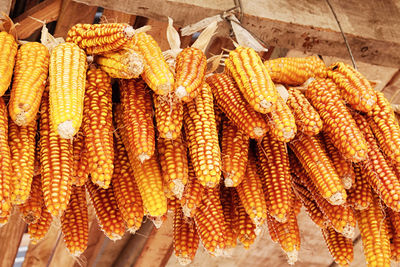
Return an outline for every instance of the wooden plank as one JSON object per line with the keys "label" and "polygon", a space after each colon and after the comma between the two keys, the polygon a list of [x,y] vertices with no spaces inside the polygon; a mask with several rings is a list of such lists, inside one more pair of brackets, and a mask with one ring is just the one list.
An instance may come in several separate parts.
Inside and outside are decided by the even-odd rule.
{"label": "wooden plank", "polygon": [[127,23],[131,25],[133,25],[135,21],[136,17],[136,16],[122,12],[116,11],[115,10],[105,9],[103,12],[102,16],[102,20],[104,20],[104,22],[113,23]]}
{"label": "wooden plank", "polygon": [[45,21],[46,23],[54,21],[58,19],[60,13],[62,0],[46,0],[26,11],[15,19],[15,22],[17,22],[18,37],[21,39],[26,39],[38,29],[44,25],[40,21]]}
{"label": "wooden plank", "polygon": [[0,13],[2,18],[2,14],[5,13],[7,15],[9,15],[12,4],[12,0],[0,0]]}

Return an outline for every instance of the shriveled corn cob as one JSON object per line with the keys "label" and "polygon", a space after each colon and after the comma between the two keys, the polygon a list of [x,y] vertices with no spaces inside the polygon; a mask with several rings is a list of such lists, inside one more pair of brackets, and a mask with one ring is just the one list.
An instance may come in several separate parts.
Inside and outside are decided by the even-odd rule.
{"label": "shriveled corn cob", "polygon": [[45,89],[42,99],[40,111],[40,138],[39,142],[40,150],[40,160],[42,184],[44,199],[47,209],[53,216],[61,216],[64,211],[67,207],[71,194],[73,159],[73,146],[71,140],[61,138],[55,131],[50,118],[50,109],[48,91]]}
{"label": "shriveled corn cob", "polygon": [[326,75],[330,78],[335,82],[339,89],[340,93],[344,100],[348,103],[355,109],[363,112],[367,112],[371,111],[376,103],[377,99],[374,90],[371,85],[369,81],[359,72],[349,65],[342,62],[336,62],[331,65]]}
{"label": "shriveled corn cob", "polygon": [[181,199],[181,204],[183,212],[186,217],[193,217],[197,208],[200,204],[205,192],[205,188],[201,184],[197,178],[196,179],[194,168],[189,158],[188,160],[188,181],[184,189],[184,192]]}
{"label": "shriveled corn cob", "polygon": [[170,191],[179,199],[181,199],[184,191],[184,188],[187,183],[188,179],[188,167],[187,152],[187,148],[181,137],[175,140],[170,140],[159,138],[158,143],[157,149],[159,154],[159,159],[162,171],[163,179],[164,182]]}
{"label": "shriveled corn cob", "polygon": [[32,244],[36,244],[45,237],[48,232],[50,227],[53,220],[51,213],[43,206],[42,209],[40,218],[34,223],[30,223],[28,226],[28,233]]}
{"label": "shriveled corn cob", "polygon": [[50,94],[50,118],[52,122],[53,130],[59,134],[63,139],[72,139],[79,129],[82,122],[84,98],[85,94],[85,89],[86,71],[87,65],[85,52],[76,45],[72,43],[63,43],[56,46],[52,51],[50,58],[49,74]]}
{"label": "shriveled corn cob", "polygon": [[174,97],[156,95],[155,94],[153,98],[155,110],[155,117],[158,131],[161,138],[171,139],[174,140],[179,138],[181,133],[183,122],[183,104],[178,100]]}
{"label": "shriveled corn cob", "polygon": [[235,189],[231,189],[232,191],[233,202],[235,211],[235,226],[237,229],[237,238],[243,245],[245,249],[249,249],[251,244],[253,244],[256,238],[259,231],[254,224],[249,216],[246,212]]}
{"label": "shriveled corn cob", "polygon": [[298,130],[308,135],[315,135],[319,133],[322,129],[323,125],[322,121],[318,113],[305,97],[303,93],[299,90],[292,87],[288,89],[289,96],[286,102],[287,106],[291,109],[292,113],[295,118],[296,125]]}
{"label": "shriveled corn cob", "polygon": [[264,62],[268,72],[273,82],[285,84],[290,85],[300,85],[307,81],[310,77],[320,77],[322,78],[326,76],[327,69],[323,61],[319,57],[315,56],[307,56],[309,57],[298,58],[294,58],[286,57],[268,60]]}
{"label": "shriveled corn cob", "polygon": [[0,156],[0,194],[0,217],[8,217],[11,211],[12,179],[12,169],[10,149],[9,144],[8,123],[8,119],[7,108],[4,102],[3,98],[0,97]]}
{"label": "shriveled corn cob", "polygon": [[316,137],[303,134],[299,134],[294,140],[289,143],[290,147],[296,155],[309,176],[317,188],[319,193],[333,205],[340,205],[346,202],[346,192],[337,173],[320,140]]}
{"label": "shriveled corn cob", "polygon": [[222,162],[222,171],[224,178],[224,182],[226,187],[234,187],[239,185],[245,176],[246,169],[248,158],[249,142],[249,138],[231,122],[227,120],[223,122],[221,146]]}
{"label": "shriveled corn cob", "polygon": [[229,53],[229,57],[225,61],[225,70],[229,75],[233,77],[247,102],[257,111],[264,114],[273,110],[273,105],[277,100],[278,94],[269,74],[265,66],[256,52],[251,48],[239,46],[234,50]]}
{"label": "shriveled corn cob", "polygon": [[353,260],[353,243],[352,239],[347,238],[341,234],[337,232],[331,227],[326,228],[321,230],[326,244],[328,248],[331,255],[336,263],[340,266],[348,266]]}
{"label": "shriveled corn cob", "polygon": [[10,100],[9,105],[10,118],[19,126],[24,126],[30,124],[36,117],[40,106],[40,102],[45,86],[48,74],[49,62],[49,52],[47,47],[42,44],[35,42],[29,42],[22,45],[18,51],[16,61]]}
{"label": "shriveled corn cob", "polygon": [[204,83],[195,101],[186,104],[184,110],[184,117],[185,131],[188,143],[189,153],[197,178],[203,186],[214,187],[218,185],[221,177],[221,161],[220,148],[218,140],[218,135],[213,107],[213,98],[210,87],[207,83]]}
{"label": "shriveled corn cob", "polygon": [[[237,208],[236,206],[234,193],[237,199],[239,198],[233,188],[225,187],[221,182],[220,189],[220,198],[224,216],[224,220],[226,224],[226,248],[232,248],[236,247],[239,232],[238,231],[239,229]],[[246,214],[244,210],[242,211]],[[237,201],[240,203],[240,200]]]}
{"label": "shriveled corn cob", "polygon": [[5,31],[1,31],[0,34],[0,92],[0,96],[4,95],[8,88],[10,84],[12,78],[14,65],[15,64],[15,60],[17,53],[18,45],[13,35],[10,34]]}
{"label": "shriveled corn cob", "polygon": [[123,127],[127,134],[127,139],[128,143],[126,145],[128,150],[132,151],[134,157],[139,159],[142,162],[149,159],[154,154],[155,146],[155,133],[152,115],[152,102],[150,92],[146,90],[146,86],[143,80],[138,80],[132,79],[130,80],[121,80],[120,83],[121,99],[123,123],[120,127]]}
{"label": "shriveled corn cob", "polygon": [[23,204],[19,206],[20,213],[25,222],[29,224],[37,222],[41,216],[42,210],[42,208],[44,204],[43,196],[41,184],[41,179],[40,175],[37,175],[33,177],[30,190],[29,197]]}
{"label": "shriveled corn cob", "polygon": [[87,247],[89,230],[88,215],[88,210],[86,200],[86,191],[84,186],[76,187],[75,185],[72,190],[71,198],[67,208],[61,218],[61,227],[64,238],[64,242],[70,254],[77,257],[81,255],[85,251]]}
{"label": "shriveled corn cob", "polygon": [[112,186],[106,189],[99,187],[92,182],[89,179],[86,184],[86,188],[89,193],[90,198],[95,209],[97,220],[101,228],[101,229],[108,238],[115,241],[121,239],[125,232],[125,223],[122,216],[121,212],[118,208]]}
{"label": "shriveled corn cob", "polygon": [[85,143],[85,137],[83,133],[83,131],[79,131],[75,137],[74,136],[73,145],[73,184],[77,186],[81,186],[85,184],[89,176],[88,157],[87,149]]}
{"label": "shriveled corn cob", "polygon": [[193,47],[189,47],[182,50],[178,55],[176,59],[175,71],[176,73],[176,80],[174,86],[174,91],[177,97],[184,102],[189,102],[195,98],[198,94],[204,81],[205,77],[207,64],[207,60],[205,55],[203,51],[197,48]]}
{"label": "shriveled corn cob", "polygon": [[324,130],[329,138],[342,155],[345,158],[353,162],[359,162],[365,160],[367,157],[367,144],[362,134],[357,127],[343,100],[340,98],[337,86],[335,84],[331,79],[317,79],[310,83],[306,92],[306,96],[319,113],[324,123]]}
{"label": "shriveled corn cob", "polygon": [[85,145],[88,155],[88,166],[91,178],[94,183],[106,189],[109,185],[111,181],[113,170],[113,160],[114,156],[113,137],[112,112],[112,94],[111,81],[108,75],[100,69],[92,69],[87,72],[87,78],[84,103],[84,115],[82,127],[85,137]]}
{"label": "shriveled corn cob", "polygon": [[390,239],[391,255],[391,259],[394,261],[399,262],[400,260],[400,214],[397,212],[395,212],[389,208],[387,209],[386,210],[386,220],[388,227],[388,231]]}
{"label": "shriveled corn cob", "polygon": [[[353,163],[353,167],[355,175],[355,182],[351,189],[348,192],[347,203],[357,210],[362,210],[368,208],[372,201],[372,194],[371,187],[369,183],[369,179],[368,175],[376,175],[372,173],[369,174],[364,163]],[[368,164],[370,163],[365,163]]]}
{"label": "shriveled corn cob", "polygon": [[105,24],[76,24],[68,31],[66,41],[75,43],[81,48],[85,50],[89,54],[97,54],[117,50],[121,48],[134,36],[135,32],[132,26],[124,23],[107,23]]}

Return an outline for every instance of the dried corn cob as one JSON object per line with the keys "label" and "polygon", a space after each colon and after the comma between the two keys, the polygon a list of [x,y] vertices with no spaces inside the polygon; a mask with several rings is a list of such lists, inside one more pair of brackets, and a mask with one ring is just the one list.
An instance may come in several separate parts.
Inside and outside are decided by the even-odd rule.
{"label": "dried corn cob", "polygon": [[13,120],[9,120],[9,143],[11,155],[11,163],[13,171],[11,183],[12,192],[11,201],[15,204],[23,204],[29,196],[29,192],[31,187],[32,179],[34,175],[35,145],[36,144],[35,139],[37,127],[36,121],[29,122],[30,125],[18,127]]}
{"label": "dried corn cob", "polygon": [[191,162],[189,158],[188,161],[188,181],[185,187],[183,195],[181,199],[181,204],[183,212],[186,217],[193,217],[197,208],[200,204],[205,192],[205,189],[198,180],[195,175],[195,174],[192,163]]}
{"label": "dried corn cob", "polygon": [[289,145],[298,158],[302,165],[322,196],[334,205],[340,205],[346,202],[346,192],[336,171],[321,142],[317,137],[299,134]]}
{"label": "dried corn cob", "polygon": [[0,34],[0,92],[0,96],[4,95],[8,88],[10,84],[12,78],[14,65],[15,64],[15,60],[17,53],[18,45],[13,35],[10,34],[5,31],[1,31]]}
{"label": "dried corn cob", "polygon": [[45,237],[51,225],[53,219],[51,214],[43,205],[42,209],[41,216],[38,221],[35,222],[28,225],[28,232],[32,244],[36,244]]}
{"label": "dried corn cob", "polygon": [[4,217],[0,217],[0,227],[6,225],[8,222],[10,218],[11,212],[7,212],[5,215],[4,213]]}
{"label": "dried corn cob", "polygon": [[79,256],[86,250],[88,241],[89,226],[88,219],[88,212],[86,200],[86,192],[84,186],[78,187],[74,186],[72,190],[71,198],[67,208],[61,218],[61,227],[64,238],[64,242],[70,254],[74,256]]}
{"label": "dried corn cob", "polygon": [[176,140],[170,140],[159,138],[157,147],[159,155],[159,159],[162,171],[163,179],[164,183],[173,194],[179,199],[181,199],[184,191],[184,188],[188,180],[188,167],[187,152],[187,148],[183,140],[180,137]]}
{"label": "dried corn cob", "polygon": [[[220,198],[224,216],[224,220],[226,224],[226,247],[227,249],[236,247],[237,243],[238,233],[238,216],[234,200],[234,195],[236,192],[231,188],[225,187],[222,182],[220,185]],[[244,214],[246,212],[243,210]],[[237,201],[240,203],[240,200]],[[237,195],[236,196],[238,199]]]}
{"label": "dried corn cob", "polygon": [[221,177],[221,160],[220,149],[218,139],[218,133],[216,127],[215,116],[213,108],[213,99],[210,87],[205,83],[200,91],[196,101],[190,102],[185,105],[184,112],[185,131],[188,143],[189,153],[197,178],[203,186],[214,187],[218,185]]}
{"label": "dried corn cob", "polygon": [[11,209],[12,179],[12,170],[10,149],[8,139],[9,139],[8,128],[8,119],[7,108],[4,102],[3,98],[0,97],[0,156],[0,171],[1,169],[0,176],[0,217],[7,217],[11,213]]}
{"label": "dried corn cob", "polygon": [[347,203],[357,210],[362,210],[368,208],[372,200],[372,194],[371,187],[368,181],[369,179],[368,172],[364,163],[354,163],[353,165],[355,176],[355,182],[351,189],[348,192]]}
{"label": "dried corn cob", "polygon": [[155,111],[155,116],[157,127],[158,132],[160,137],[163,138],[175,140],[180,136],[182,128],[183,120],[183,106],[181,102],[174,97],[170,98],[167,96],[154,95],[153,99],[154,103]]}
{"label": "dried corn cob", "polygon": [[235,187],[239,185],[243,179],[245,175],[248,158],[249,142],[249,138],[231,122],[226,119],[223,123],[222,138],[221,143],[222,165],[222,172],[224,177],[225,187]]}
{"label": "dried corn cob", "polygon": [[66,41],[75,43],[81,48],[85,50],[89,54],[97,54],[117,50],[123,47],[134,35],[135,31],[132,27],[127,24],[121,23],[109,23],[105,24],[76,24],[68,31]]}
{"label": "dried corn cob", "polygon": [[328,248],[331,255],[336,263],[340,266],[348,266],[353,260],[353,244],[352,240],[335,231],[332,227],[328,227],[321,230],[326,244]]}
{"label": "dried corn cob", "polygon": [[251,48],[239,46],[234,50],[229,53],[229,57],[225,61],[225,71],[233,77],[247,102],[257,111],[264,114],[273,110],[273,105],[277,100],[278,94],[265,66],[256,52]]}
{"label": "dried corn cob", "polygon": [[307,56],[309,57],[297,58],[292,58],[286,57],[268,60],[264,62],[268,72],[270,75],[273,82],[291,85],[300,85],[307,81],[310,77],[325,77],[327,69],[323,61],[319,57],[315,56]]}
{"label": "dried corn cob", "polygon": [[234,221],[237,233],[236,232],[237,238],[243,245],[247,249],[253,244],[257,235],[259,231],[254,224],[249,216],[246,212],[243,206],[235,189],[231,189],[232,193],[233,203],[235,211],[235,221]]}
{"label": "dried corn cob", "polygon": [[139,159],[142,162],[149,159],[154,154],[155,146],[155,134],[152,116],[152,104],[150,92],[146,90],[146,86],[143,80],[121,80],[120,84],[122,111],[123,121],[123,125],[121,125],[125,130],[128,136],[127,139],[128,143],[125,144],[128,150],[132,151],[134,157]]}
{"label": "dried corn cob", "polygon": [[48,91],[45,89],[42,99],[40,111],[40,141],[39,139],[42,187],[45,204],[50,213],[55,216],[61,216],[63,212],[67,207],[71,194],[72,178],[73,156],[73,148],[71,140],[61,138],[54,130],[49,112],[50,110]]}
{"label": "dried corn cob", "polygon": [[108,75],[99,69],[92,69],[87,72],[87,79],[84,103],[84,117],[82,126],[85,137],[85,145],[88,155],[88,166],[92,181],[101,187],[107,189],[111,181],[113,170],[113,160],[114,156],[113,137],[112,112],[112,94],[111,81]]}
{"label": "dried corn cob", "polygon": [[81,129],[74,138],[73,143],[73,184],[77,186],[81,186],[85,184],[89,176],[88,160],[88,156],[87,149],[85,145],[85,137]]}
{"label": "dried corn cob", "polygon": [[296,125],[298,130],[308,135],[315,135],[319,133],[322,129],[323,125],[322,121],[317,111],[316,111],[305,97],[301,91],[293,87],[288,89],[289,96],[286,102],[287,105],[290,109],[295,118]]}
{"label": "dried corn cob", "polygon": [[223,112],[219,107],[215,100],[215,95],[214,97],[214,109],[215,119],[217,127],[217,131],[219,132],[221,131],[222,123],[225,118],[225,116]]}
{"label": "dried corn cob", "polygon": [[248,104],[233,80],[229,76],[224,73],[216,74],[208,77],[206,81],[210,86],[216,102],[218,106],[234,124],[251,138],[259,138],[263,136],[267,130],[268,126],[262,115],[256,111]]}
{"label": "dried corn cob", "polygon": [[89,179],[86,184],[86,188],[89,193],[92,203],[95,209],[97,219],[100,226],[102,230],[107,237],[112,240],[117,240],[121,239],[124,234],[125,230],[125,223],[122,216],[121,212],[118,208],[116,200],[114,195],[112,186],[106,189],[99,187],[92,182]]}
{"label": "dried corn cob", "polygon": [[87,66],[86,59],[86,54],[76,45],[72,43],[63,43],[56,46],[52,51],[50,58],[49,74],[50,94],[50,117],[54,131],[58,133],[63,138],[68,139],[72,139],[79,129],[82,122],[85,88],[86,70]]}
{"label": "dried corn cob", "polygon": [[167,203],[167,208],[168,212],[174,212],[178,209],[182,209],[181,208],[180,200],[177,197],[173,196],[169,197],[168,196]]}
{"label": "dried corn cob", "polygon": [[329,66],[329,70],[326,75],[333,80],[339,88],[341,96],[343,97],[346,102],[350,104],[353,108],[360,111],[365,112],[371,111],[376,103],[377,99],[374,90],[371,85],[369,81],[360,73],[349,65],[342,62],[337,62]]}
{"label": "dried corn cob", "polygon": [[324,123],[324,130],[334,145],[345,158],[353,162],[359,162],[365,160],[367,157],[367,144],[362,134],[357,127],[342,99],[340,97],[337,91],[337,87],[331,79],[317,79],[310,83],[306,92],[306,96],[318,111]]}
{"label": "dried corn cob", "polygon": [[387,216],[385,217],[388,227],[388,231],[390,239],[391,255],[391,259],[394,261],[399,262],[400,260],[400,214],[397,212],[395,212],[389,208],[385,210]]}
{"label": "dried corn cob", "polygon": [[41,185],[41,179],[40,175],[35,175],[32,180],[30,192],[29,197],[25,202],[24,204],[18,206],[22,217],[26,223],[31,224],[31,223],[35,223],[40,219],[42,211],[42,208],[44,204],[43,195]]}
{"label": "dried corn cob", "polygon": [[19,126],[24,126],[30,124],[36,118],[40,105],[40,100],[44,91],[48,73],[49,61],[49,52],[47,47],[42,44],[35,42],[29,42],[21,46],[17,54],[10,100],[9,109],[11,119]]}
{"label": "dried corn cob", "polygon": [[184,102],[189,102],[195,98],[198,94],[204,81],[205,77],[207,64],[207,60],[205,55],[203,51],[197,48],[193,47],[189,47],[182,50],[178,55],[176,59],[176,65],[175,69],[176,75],[176,80],[174,86],[174,90],[177,97]]}

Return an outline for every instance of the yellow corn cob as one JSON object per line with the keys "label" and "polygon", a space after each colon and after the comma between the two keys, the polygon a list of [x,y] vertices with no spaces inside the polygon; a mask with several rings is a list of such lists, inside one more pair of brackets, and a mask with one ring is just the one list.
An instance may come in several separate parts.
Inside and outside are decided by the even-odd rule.
{"label": "yellow corn cob", "polygon": [[286,57],[268,60],[264,62],[268,72],[270,75],[273,82],[291,85],[300,85],[307,81],[310,77],[325,77],[327,69],[323,61],[319,57],[315,56],[309,56],[302,58],[292,58]]}
{"label": "yellow corn cob", "polygon": [[193,217],[197,208],[200,204],[205,192],[205,188],[201,184],[197,178],[196,179],[194,168],[189,158],[188,160],[188,181],[184,189],[184,192],[181,199],[181,204],[183,212],[186,217]]}
{"label": "yellow corn cob", "polygon": [[277,100],[278,94],[265,66],[256,52],[251,48],[239,46],[234,50],[229,53],[229,57],[225,61],[225,71],[233,77],[247,102],[257,111],[264,114],[273,110],[273,105]]}
{"label": "yellow corn cob", "polygon": [[7,108],[4,102],[3,98],[0,97],[0,156],[1,154],[0,161],[0,217],[8,217],[11,211],[12,177],[12,169],[10,149],[9,144],[8,123],[8,119]]}
{"label": "yellow corn cob", "polygon": [[257,168],[255,156],[250,152],[247,166],[246,171],[245,177],[241,183],[236,188],[236,189],[244,208],[257,228],[259,226],[264,222],[267,217],[267,208],[261,180],[257,172]]}
{"label": "yellow corn cob", "polygon": [[[371,187],[368,181],[369,180],[367,168],[364,163],[354,163],[353,165],[355,176],[355,182],[352,187],[348,192],[347,203],[357,210],[362,210],[368,208],[372,200],[372,194]],[[374,175],[376,174],[371,174]]]}
{"label": "yellow corn cob", "polygon": [[142,56],[131,48],[122,50],[107,52],[97,56],[95,59],[95,61],[99,67],[101,69],[107,73],[110,77],[115,78],[127,79],[138,78],[141,73],[142,75],[144,68],[144,61]]}
{"label": "yellow corn cob", "polygon": [[4,95],[8,88],[10,84],[13,73],[13,70],[17,53],[18,45],[13,35],[10,34],[5,31],[1,31],[0,34],[0,92],[0,96]]}
{"label": "yellow corn cob", "polygon": [[142,55],[145,63],[143,72],[141,76],[149,87],[158,95],[165,95],[169,93],[173,90],[174,82],[174,75],[171,71],[169,67],[162,54],[161,50],[159,46],[152,36],[143,32],[135,34],[130,44],[130,48],[132,48]]}
{"label": "yellow corn cob", "polygon": [[368,154],[369,158],[366,163],[367,177],[369,183],[374,190],[384,202],[389,207],[396,211],[400,211],[400,182],[386,161],[385,158],[380,149],[372,131],[368,124],[367,120],[361,115],[354,112],[353,116],[359,128],[364,135],[368,145]]}
{"label": "yellow corn cob", "polygon": [[395,212],[389,208],[387,209],[386,210],[386,221],[388,226],[388,230],[390,239],[391,255],[391,259],[394,261],[399,262],[400,260],[400,214],[397,212]]}
{"label": "yellow corn cob", "polygon": [[97,220],[102,230],[107,237],[113,241],[121,239],[124,234],[125,230],[125,223],[122,216],[121,212],[118,208],[116,200],[114,195],[112,186],[106,189],[99,187],[92,182],[89,179],[86,184],[86,188],[89,193],[90,198],[95,209]]}
{"label": "yellow corn cob", "polygon": [[9,105],[10,118],[19,126],[24,126],[30,124],[36,118],[40,105],[40,100],[44,91],[48,73],[49,63],[49,52],[47,47],[42,44],[35,42],[29,42],[21,46],[17,54],[10,100]]}
{"label": "yellow corn cob", "polygon": [[134,233],[141,227],[144,214],[143,203],[139,190],[134,177],[132,168],[128,158],[127,152],[122,142],[121,138],[118,136],[114,138],[114,170],[112,180],[113,189],[117,205],[125,222],[129,232]]}
{"label": "yellow corn cob", "polygon": [[285,143],[274,139],[268,132],[264,137],[261,143],[259,143],[257,148],[259,163],[262,172],[261,179],[264,191],[268,213],[278,221],[281,222],[285,222],[291,207],[291,202],[290,197],[291,193],[290,172],[289,160],[287,152],[287,147]]}
{"label": "yellow corn cob", "polygon": [[177,257],[180,264],[182,265],[186,265],[192,262],[195,256],[199,243],[199,236],[197,232],[194,220],[190,218],[185,217],[180,207],[176,209],[174,214],[173,233],[173,243],[175,256]]}
{"label": "yellow corn cob", "polygon": [[117,50],[123,47],[134,35],[135,31],[132,27],[127,24],[121,23],[109,23],[105,24],[76,24],[68,31],[66,41],[75,43],[81,48],[85,50],[89,54],[97,54]]}
{"label": "yellow corn cob", "polygon": [[153,98],[155,110],[155,116],[157,127],[158,132],[160,137],[163,138],[175,140],[180,136],[182,128],[183,120],[183,106],[180,101],[173,97],[171,98],[163,96],[158,95],[154,95]]}
{"label": "yellow corn cob", "polygon": [[11,182],[12,192],[11,199],[14,204],[23,204],[29,196],[29,191],[31,187],[32,179],[34,175],[35,145],[36,144],[35,139],[37,127],[36,121],[32,121],[29,125],[18,127],[13,120],[9,120],[9,143],[11,154],[11,162],[13,173]]}
{"label": "yellow corn cob", "polygon": [[81,186],[85,184],[89,176],[88,160],[88,156],[87,149],[85,145],[85,137],[82,130],[80,130],[74,138],[73,143],[73,184],[77,186]]}
{"label": "yellow corn cob", "polygon": [[213,106],[213,99],[211,90],[207,83],[204,83],[196,100],[186,104],[184,110],[184,115],[185,131],[188,143],[189,153],[197,178],[203,186],[214,187],[218,185],[221,177],[221,159],[220,150]]}
{"label": "yellow corn cob", "polygon": [[365,112],[371,111],[376,103],[377,99],[373,88],[368,80],[359,72],[349,65],[342,62],[337,62],[329,66],[329,70],[326,75],[335,82],[339,89],[340,93],[344,100],[348,103],[355,109],[360,111]]}
{"label": "yellow corn cob", "polygon": [[336,263],[340,266],[348,266],[353,260],[353,243],[352,239],[347,238],[341,234],[337,232],[331,227],[326,228],[321,230],[326,244],[328,248],[331,255]]}
{"label": "yellow corn cob", "polygon": [[263,136],[267,130],[268,126],[262,115],[254,110],[247,102],[233,80],[229,76],[224,73],[216,74],[208,77],[206,81],[210,86],[216,102],[218,106],[234,124],[251,138],[259,138]]}
{"label": "yellow corn cob", "polygon": [[41,212],[41,216],[38,221],[35,222],[28,225],[28,233],[32,244],[36,244],[46,236],[47,232],[48,232],[52,222],[53,221],[51,213],[43,206]]}
{"label": "yellow corn cob", "polygon": [[176,81],[174,85],[174,89],[176,96],[184,102],[189,102],[195,98],[198,94],[204,81],[205,77],[207,64],[207,60],[205,55],[203,51],[197,48],[193,47],[189,47],[182,50],[178,55],[176,59],[175,71],[176,73]]}
{"label": "yellow corn cob", "polygon": [[61,216],[63,212],[67,207],[70,198],[72,182],[73,154],[73,148],[71,140],[61,138],[54,130],[50,116],[49,112],[50,110],[48,91],[45,89],[42,99],[40,111],[40,138],[39,142],[40,150],[40,158],[42,186],[45,204],[50,213],[55,216]]}
{"label": "yellow corn cob", "polygon": [[152,104],[150,92],[146,90],[146,86],[143,80],[121,80],[120,84],[122,111],[123,121],[123,125],[121,125],[125,130],[127,134],[127,139],[128,143],[125,144],[128,150],[132,151],[134,157],[139,159],[142,162],[149,159],[154,154],[155,146],[155,133],[152,115]]}
{"label": "yellow corn cob", "polygon": [[78,187],[74,186],[72,190],[71,198],[67,208],[61,218],[61,227],[64,238],[64,242],[70,254],[77,257],[81,255],[85,251],[87,247],[89,230],[88,217],[88,210],[86,200],[86,192],[84,186]]}
{"label": "yellow corn cob", "polygon": [[19,206],[20,213],[25,222],[29,224],[37,222],[41,216],[42,210],[42,208],[44,204],[43,195],[41,185],[41,179],[40,175],[37,175],[33,177],[31,185],[29,197],[25,202],[24,204],[20,205]]}
{"label": "yellow corn cob", "polygon": [[239,185],[243,179],[245,175],[248,158],[249,142],[249,138],[231,122],[226,119],[223,123],[222,138],[221,143],[222,165],[222,171],[224,178],[224,182],[226,187],[235,187]]}
{"label": "yellow corn cob", "polygon": [[353,162],[359,162],[365,160],[367,157],[367,144],[362,134],[357,127],[342,99],[340,98],[337,87],[331,79],[317,79],[310,83],[306,92],[306,96],[319,113],[324,123],[324,130],[329,138],[342,155],[345,158]]}
{"label": "yellow corn cob", "polygon": [[400,128],[399,124],[396,120],[393,110],[390,104],[381,92],[376,92],[377,100],[376,105],[372,111],[368,113],[368,122],[372,130],[378,141],[379,145],[384,153],[391,159],[398,164],[400,164]]}
{"label": "yellow corn cob", "polygon": [[295,118],[296,125],[298,130],[308,135],[315,135],[319,133],[322,129],[323,125],[322,121],[318,113],[312,106],[301,91],[293,87],[288,89],[289,96],[286,102],[287,105],[290,109],[292,113]]}
{"label": "yellow corn cob", "polygon": [[108,75],[99,69],[90,69],[87,74],[87,78],[84,103],[84,117],[82,126],[85,137],[85,145],[88,155],[88,166],[92,181],[96,184],[106,189],[109,185],[111,181],[113,170],[113,160],[114,156],[113,137],[112,112],[112,94],[111,81]]}
{"label": "yellow corn cob", "polygon": [[162,171],[163,179],[164,182],[170,191],[179,199],[181,199],[183,194],[185,185],[187,184],[188,178],[188,167],[187,152],[187,148],[183,140],[180,137],[176,140],[170,140],[159,138],[157,147],[159,155],[159,159]]}
{"label": "yellow corn cob", "polygon": [[52,51],[50,58],[49,74],[50,94],[50,117],[54,131],[58,133],[63,138],[68,139],[72,139],[79,129],[82,122],[85,87],[86,71],[87,65],[86,60],[86,56],[83,50],[73,43],[63,43],[56,46]]}
{"label": "yellow corn cob", "polygon": [[317,137],[300,134],[289,144],[301,164],[317,188],[319,193],[333,205],[340,205],[345,203],[346,199],[346,192],[336,171],[321,142]]}
{"label": "yellow corn cob", "polygon": [[[238,200],[238,204],[240,201],[234,189],[226,187],[221,182],[220,187],[220,198],[224,216],[224,220],[226,224],[226,248],[232,248],[236,247],[239,230],[237,207],[236,208],[235,196]],[[246,213],[242,207],[244,214]],[[236,194],[236,196],[233,195]],[[251,222],[250,218],[249,219]]]}
{"label": "yellow corn cob", "polygon": [[360,230],[364,253],[367,265],[368,266],[390,266],[390,258],[391,254],[390,249],[390,242],[388,232],[388,228],[384,218],[385,216],[381,208],[381,204],[378,196],[374,195],[373,200],[369,208],[361,211],[358,211],[356,215],[358,226]]}

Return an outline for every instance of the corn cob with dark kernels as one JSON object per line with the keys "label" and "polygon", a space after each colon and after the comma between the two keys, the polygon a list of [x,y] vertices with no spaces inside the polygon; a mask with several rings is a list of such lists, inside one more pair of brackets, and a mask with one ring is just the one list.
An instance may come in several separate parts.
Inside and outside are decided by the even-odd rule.
{"label": "corn cob with dark kernels", "polygon": [[85,137],[83,133],[83,131],[79,131],[73,140],[73,184],[77,186],[81,186],[84,185],[89,177],[88,156],[87,149],[85,143]]}
{"label": "corn cob with dark kernels", "polygon": [[159,137],[169,139],[175,140],[180,137],[183,123],[183,104],[175,97],[168,96],[154,95],[153,97],[155,112],[155,118]]}
{"label": "corn cob with dark kernels", "polygon": [[0,98],[0,156],[1,154],[0,161],[0,198],[0,217],[8,217],[11,211],[11,198],[12,190],[11,186],[12,180],[12,170],[10,149],[9,145],[8,126],[8,119],[7,108],[4,102],[3,98]]}
{"label": "corn cob with dark kernels", "polygon": [[366,164],[371,164],[369,163],[353,163],[353,167],[355,175],[355,182],[350,190],[348,190],[348,194],[347,203],[357,210],[362,210],[368,208],[372,201],[372,191],[371,187],[369,183],[369,179],[368,175],[376,175],[373,173],[368,173]]}
{"label": "corn cob with dark kernels", "polygon": [[348,238],[337,232],[331,227],[326,228],[321,230],[326,244],[328,248],[331,255],[336,263],[340,266],[348,266],[353,260],[353,243],[352,239]]}
{"label": "corn cob with dark kernels", "polygon": [[30,190],[29,197],[23,204],[19,205],[19,208],[21,216],[27,224],[36,223],[39,219],[41,217],[42,209],[43,205],[44,207],[44,202],[41,183],[41,179],[40,175],[37,175],[33,177]]}
{"label": "corn cob with dark kernels", "polygon": [[188,163],[188,181],[184,189],[184,192],[181,199],[181,204],[183,212],[186,217],[193,217],[195,213],[197,208],[200,204],[203,197],[205,193],[205,188],[201,184],[197,178],[196,178],[192,163],[189,158]]}
{"label": "corn cob with dark kernels", "polygon": [[50,229],[53,218],[51,214],[46,208],[43,204],[40,218],[34,223],[32,223],[28,224],[28,231],[29,237],[31,241],[31,244],[36,244],[45,237],[49,230]]}
{"label": "corn cob with dark kernels", "polygon": [[[237,202],[235,202],[235,194],[239,204],[240,204],[240,201],[236,194],[235,189],[226,187],[221,182],[220,187],[220,195],[221,203],[224,215],[224,220],[226,224],[226,247],[227,249],[236,247],[239,231],[238,224]],[[246,214],[244,210],[242,211]]]}
{"label": "corn cob with dark kernels", "polygon": [[5,31],[1,31],[0,34],[0,92],[0,96],[3,96],[7,90],[11,82],[13,71],[14,66],[17,53],[18,45],[13,35],[10,34]]}

